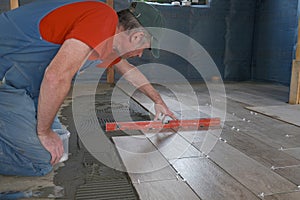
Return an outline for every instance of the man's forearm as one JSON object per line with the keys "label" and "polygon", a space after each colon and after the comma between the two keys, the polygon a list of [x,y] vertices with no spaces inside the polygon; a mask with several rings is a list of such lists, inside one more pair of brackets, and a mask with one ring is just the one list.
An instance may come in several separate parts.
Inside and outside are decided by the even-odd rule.
{"label": "man's forearm", "polygon": [[70,88],[70,84],[66,81],[52,81],[46,77],[45,77],[41,86],[38,107],[37,124],[37,128],[38,134],[44,134],[48,132],[52,125],[54,119],[58,111],[60,106],[63,102]]}
{"label": "man's forearm", "polygon": [[116,69],[119,73],[123,75],[125,79],[131,83],[131,84],[137,88],[143,93],[149,97],[154,103],[159,104],[164,104],[164,102],[161,97],[159,93],[157,91],[151,84],[148,80],[138,69],[131,65],[126,61],[123,61],[124,63],[117,65],[116,64]]}
{"label": "man's forearm", "polygon": [[154,87],[153,87],[149,82],[137,88],[139,89],[139,90],[151,99],[154,103],[159,104],[164,104],[164,102],[161,97],[160,95]]}
{"label": "man's forearm", "polygon": [[125,59],[116,64],[115,67],[118,72],[124,76],[124,78],[132,84],[151,99],[155,104],[155,115],[154,120],[158,120],[159,119],[161,115],[166,116],[168,116],[174,119],[177,119],[175,115],[170,111],[158,92],[156,90],[150,83],[146,77],[136,68],[128,63]]}
{"label": "man's forearm", "polygon": [[74,75],[79,69],[91,51],[91,48],[87,45],[80,41],[75,39],[67,39],[64,43],[55,57],[49,65],[46,71],[41,85],[38,106],[38,119],[37,130],[39,134],[47,133],[51,127],[53,120],[65,98],[70,88],[72,79]]}

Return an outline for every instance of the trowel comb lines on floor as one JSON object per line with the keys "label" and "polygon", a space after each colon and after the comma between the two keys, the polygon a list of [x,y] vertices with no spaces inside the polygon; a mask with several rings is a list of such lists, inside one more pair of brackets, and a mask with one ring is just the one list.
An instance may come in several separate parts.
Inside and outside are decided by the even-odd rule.
{"label": "trowel comb lines on floor", "polygon": [[161,121],[143,121],[121,122],[114,122],[106,123],[106,130],[107,132],[111,131],[124,130],[122,131],[129,130],[151,130],[172,129],[176,129],[180,128],[188,130],[191,129],[196,130],[194,129],[201,130],[203,129],[206,130],[210,128],[219,128],[220,126],[220,118],[199,118],[201,119],[183,120],[171,120],[166,123],[162,123]]}

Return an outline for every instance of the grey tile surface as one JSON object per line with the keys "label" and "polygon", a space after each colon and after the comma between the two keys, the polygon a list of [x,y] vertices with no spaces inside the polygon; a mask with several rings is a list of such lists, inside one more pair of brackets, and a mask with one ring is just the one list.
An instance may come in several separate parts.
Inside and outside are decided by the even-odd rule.
{"label": "grey tile surface", "polygon": [[150,182],[135,184],[134,185],[138,193],[141,200],[194,200],[198,200],[200,199],[186,183],[180,180],[163,180],[165,181]]}
{"label": "grey tile surface", "polygon": [[297,186],[268,168],[262,165],[239,151],[231,146],[223,142],[218,142],[213,149],[209,154],[210,158],[224,170],[228,173],[234,178],[249,189],[256,194],[260,194],[262,193],[267,194],[271,194],[284,192],[296,190]]}
{"label": "grey tile surface", "polygon": [[258,112],[281,120],[295,125],[300,126],[300,105],[294,105],[284,104],[286,105],[274,106],[255,107],[247,107],[247,108],[256,112]]}
{"label": "grey tile surface", "polygon": [[299,160],[300,160],[300,147],[296,148],[286,149],[282,151],[290,155]]}
{"label": "grey tile surface", "polygon": [[203,200],[258,200],[257,196],[252,193],[223,170],[210,160],[206,158],[185,158],[176,161],[173,165],[174,167],[193,189]]}
{"label": "grey tile surface", "polygon": [[[284,105],[286,101],[284,95],[288,94],[288,88],[269,84],[262,84],[240,83],[239,84],[226,84],[227,100],[226,109],[222,108],[218,99],[212,99],[204,84],[197,84],[193,85],[197,96],[198,102],[195,103],[193,99],[183,102],[176,102],[176,98],[166,90],[162,88],[158,88],[170,108],[179,116],[186,118],[192,118],[200,116],[207,116],[215,117],[216,115],[221,117],[226,114],[224,130],[212,130],[200,132],[190,131],[178,132],[184,140],[178,139],[172,134],[165,133],[150,139],[161,152],[168,159],[187,181],[188,184],[204,199],[257,199],[259,194],[264,194],[267,200],[276,199],[299,199],[297,193],[285,194],[277,194],[292,192],[297,188],[298,182],[298,168],[280,168],[299,164],[299,151],[295,148],[299,148],[300,134],[299,127],[294,127],[286,123],[244,108],[251,106],[273,106]],[[193,153],[188,153],[182,159],[174,159],[186,141],[193,144],[201,152],[209,155],[209,159],[201,157],[199,158],[193,158]],[[153,103],[146,97],[136,92],[133,97],[154,114]],[[180,95],[184,94],[184,86],[174,84]],[[216,106],[213,115],[211,115],[211,105],[214,102]],[[275,171],[271,169],[272,166],[277,167]],[[158,185],[151,186],[150,191]],[[174,141],[172,146],[170,140]],[[283,152],[278,150],[283,148]],[[148,195],[153,195],[143,191]],[[160,197],[165,197],[162,193]],[[150,182],[155,184],[158,182]]]}
{"label": "grey tile surface", "polygon": [[274,171],[287,179],[297,185],[300,185],[300,165],[296,166],[292,166],[284,168],[279,168],[274,170]]}
{"label": "grey tile surface", "polygon": [[128,136],[121,137],[113,137],[113,140],[124,164],[133,182],[137,183],[138,182],[143,182],[163,180],[176,179],[176,173],[159,151],[155,147],[145,136],[136,137]]}
{"label": "grey tile surface", "polygon": [[300,165],[300,161],[278,149],[271,146],[266,142],[261,141],[255,138],[250,136],[247,134],[242,131],[237,132],[236,130],[232,130],[227,124],[223,129],[221,137],[226,140],[228,144],[232,146],[238,150],[267,167],[283,167],[287,166]]}
{"label": "grey tile surface", "polygon": [[152,143],[156,146],[166,159],[170,160],[185,157],[198,157],[202,155],[200,151],[193,146],[179,134],[171,132],[167,132],[165,133],[151,134],[147,134],[147,136]]}
{"label": "grey tile surface", "polygon": [[299,192],[294,192],[281,194],[277,194],[269,196],[266,196],[265,195],[264,200],[299,200],[300,198],[300,192],[298,191]]}

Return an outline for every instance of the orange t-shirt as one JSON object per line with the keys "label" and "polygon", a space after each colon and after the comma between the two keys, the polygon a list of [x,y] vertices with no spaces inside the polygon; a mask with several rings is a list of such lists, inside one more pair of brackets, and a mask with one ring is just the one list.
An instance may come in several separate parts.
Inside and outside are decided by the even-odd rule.
{"label": "orange t-shirt", "polygon": [[[101,59],[104,55],[100,55],[100,53],[96,47],[100,45],[102,42],[111,37],[115,34],[116,29],[118,22],[118,17],[115,11],[110,7],[104,3],[95,1],[87,1],[83,2],[77,2],[62,6],[54,10],[47,15],[41,20],[40,25],[40,32],[43,39],[50,42],[57,44],[62,44],[66,40],[72,38],[78,39],[88,45],[92,48],[96,50]],[[105,46],[107,52],[112,51],[112,44],[111,42]],[[116,59],[112,64],[114,64],[120,61],[120,59]]]}

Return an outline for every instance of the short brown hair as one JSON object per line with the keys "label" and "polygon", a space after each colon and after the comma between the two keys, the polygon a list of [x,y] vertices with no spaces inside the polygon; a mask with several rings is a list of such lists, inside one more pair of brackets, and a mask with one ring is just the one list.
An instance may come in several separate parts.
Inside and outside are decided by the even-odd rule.
{"label": "short brown hair", "polygon": [[142,26],[139,22],[129,10],[130,9],[126,9],[118,12],[117,13],[119,20],[119,25],[121,25],[124,29],[125,31],[130,30],[138,28],[141,28]]}

